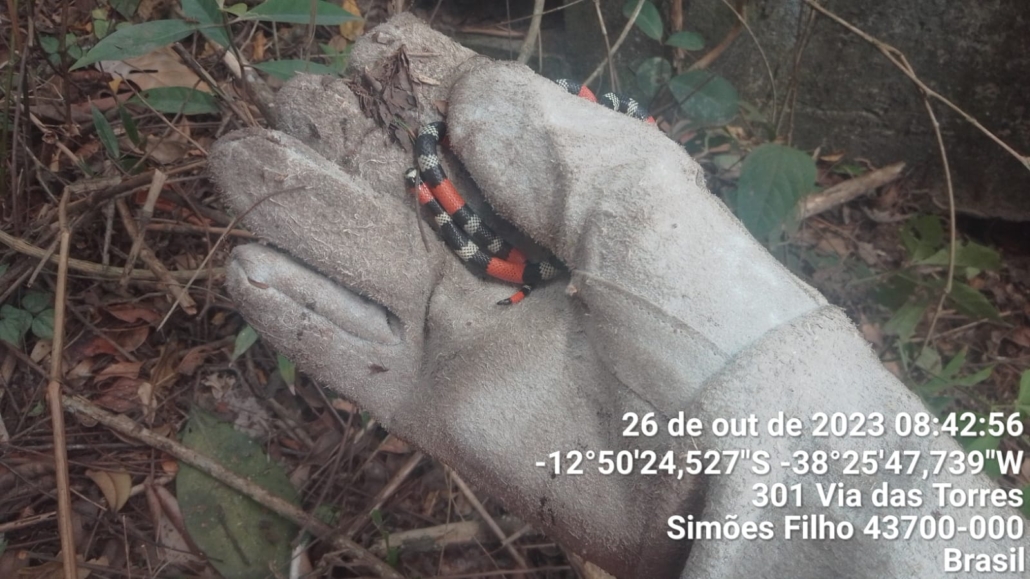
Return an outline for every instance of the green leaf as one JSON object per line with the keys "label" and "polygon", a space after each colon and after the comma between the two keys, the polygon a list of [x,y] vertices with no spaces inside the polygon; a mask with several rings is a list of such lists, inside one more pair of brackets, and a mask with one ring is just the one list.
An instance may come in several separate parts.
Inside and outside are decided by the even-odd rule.
{"label": "green leaf", "polygon": [[223,47],[228,47],[231,41],[229,36],[224,26],[224,21],[218,3],[214,0],[181,0],[181,6],[185,16],[195,20],[200,25],[199,29],[207,38]]}
{"label": "green leaf", "polygon": [[1025,518],[1030,519],[1030,500],[1027,499],[1030,498],[1030,485],[1026,485],[1021,490],[1021,495],[1023,498],[1023,503],[1020,509],[1021,512]]}
{"label": "green leaf", "polygon": [[[303,24],[310,24],[312,20],[311,0],[269,0],[253,8],[240,17],[244,19]],[[360,19],[359,17],[352,14],[333,4],[320,0],[315,0],[317,13],[313,24],[320,25],[336,25]]]}
{"label": "green leaf", "polygon": [[258,335],[255,329],[248,324],[238,333],[235,339],[233,352],[231,356],[231,361],[234,361],[246,352],[258,339]]}
{"label": "green leaf", "polygon": [[290,386],[294,386],[296,381],[296,368],[293,362],[281,354],[277,354],[277,363],[279,372],[284,382]]}
{"label": "green leaf", "polygon": [[955,386],[972,387],[988,379],[992,374],[994,367],[988,366],[968,376],[963,377],[958,376],[966,362],[967,352],[964,348],[950,360],[946,366],[938,371],[936,375],[920,388],[920,392],[926,395],[932,395]]}
{"label": "green leaf", "polygon": [[794,148],[776,144],[767,144],[759,147],[744,159],[737,187],[737,215],[757,239],[764,241],[779,233],[787,222],[793,218],[798,200],[815,188],[816,168],[814,161],[806,154]]}
{"label": "green leaf", "polygon": [[[40,35],[39,40],[40,46],[47,55],[50,62],[56,65],[61,62],[61,55],[58,53],[60,49],[60,43],[58,38],[52,36]],[[68,33],[65,39],[65,54],[73,58],[79,58],[82,54],[82,50],[78,43],[78,39],[74,34]]]}
{"label": "green leaf", "polygon": [[20,347],[25,336],[32,324],[33,317],[31,313],[16,307],[8,305],[0,306],[0,339],[16,346]]}
{"label": "green leaf", "polygon": [[[643,5],[636,19],[635,24],[641,31],[654,40],[661,40],[663,32],[663,26],[660,14],[658,10],[653,3],[648,0],[643,0]],[[623,7],[623,14],[628,20],[636,8],[638,0],[628,0]]]}
{"label": "green leaf", "polygon": [[[955,267],[963,267],[976,268],[982,270],[998,270],[1001,266],[1001,255],[994,249],[972,242],[956,246]],[[949,249],[945,247],[932,255],[916,262],[921,265],[932,265],[947,266],[949,259]]]}
{"label": "green leaf", "polygon": [[701,35],[696,32],[681,31],[670,35],[664,44],[690,51],[698,51],[703,49],[705,44],[704,39]]}
{"label": "green leaf", "polygon": [[252,65],[257,69],[281,80],[288,80],[298,72],[325,75],[332,75],[337,74],[335,70],[323,64],[302,60],[280,60],[278,61],[270,61]]}
{"label": "green leaf", "polygon": [[141,0],[111,0],[109,3],[122,17],[128,20],[132,18],[136,12]]}
{"label": "green leaf", "polygon": [[107,8],[96,8],[91,11],[91,15],[94,35],[99,39],[106,37],[110,28],[110,22],[107,18]]}
{"label": "green leaf", "polygon": [[225,7],[225,11],[238,17],[244,16],[247,12],[248,8],[245,3],[239,3],[229,6]]}
{"label": "green leaf", "polygon": [[840,163],[832,168],[833,173],[849,177],[856,177],[866,173],[868,171],[866,167],[857,163]]}
{"label": "green leaf", "polygon": [[958,386],[972,387],[983,382],[989,378],[993,372],[994,367],[993,365],[982,369],[974,374],[956,379],[954,380],[954,384]]}
{"label": "green leaf", "polygon": [[339,50],[327,43],[319,43],[322,53],[330,58],[326,61],[326,65],[336,73],[342,75],[346,68],[348,63],[353,44],[350,44],[341,50]]}
{"label": "green leaf", "polygon": [[739,97],[737,91],[729,82],[720,76],[705,70],[695,70],[672,78],[668,85],[683,114],[696,124],[702,126],[724,125],[737,116]]}
{"label": "green leaf", "polygon": [[129,141],[138,147],[142,147],[143,143],[136,124],[128,110],[120,102],[118,108],[119,116]]}
{"label": "green leaf", "polygon": [[216,100],[211,94],[187,87],[157,87],[145,91],[140,95],[129,100],[128,103],[140,103],[140,97],[156,110],[163,113],[176,114],[181,113],[185,115],[214,114],[221,113]]}
{"label": "green leaf", "polygon": [[[235,490],[221,483],[202,472],[182,463],[176,479],[176,493],[186,528],[201,550],[211,555],[209,561],[222,576],[228,579],[287,576],[290,558],[290,544],[297,532],[296,526]],[[233,472],[292,504],[298,504],[298,497],[283,468],[263,452],[261,445],[204,411],[195,408],[182,435],[182,444],[213,459]]]}
{"label": "green leaf", "polygon": [[917,367],[923,369],[930,373],[941,373],[941,359],[939,354],[933,347],[928,347],[919,349],[918,357],[912,363]]}
{"label": "green leaf", "polygon": [[901,230],[901,239],[907,250],[912,261],[917,261],[927,258],[940,248],[943,242],[944,232],[939,218],[931,215],[924,215],[909,220]]}
{"label": "green leaf", "polygon": [[919,302],[906,304],[897,310],[888,322],[884,326],[884,331],[889,335],[897,335],[902,344],[909,342],[915,330],[922,318],[929,304],[921,301]]}
{"label": "green leaf", "polygon": [[197,29],[197,25],[180,20],[155,20],[121,28],[102,40],[72,65],[71,71],[102,60],[120,60],[143,55],[187,37]]}
{"label": "green leaf", "polygon": [[33,318],[31,326],[32,333],[38,338],[48,340],[53,338],[54,313],[54,309],[46,309]]}
{"label": "green leaf", "polygon": [[312,514],[320,521],[325,524],[331,526],[338,525],[341,513],[339,508],[324,504],[319,504],[314,510]]}
{"label": "green leaf", "polygon": [[899,275],[892,275],[882,283],[877,285],[872,295],[876,301],[890,310],[894,311],[903,306],[913,294],[917,286],[912,280],[905,276]]}
{"label": "green leaf", "polygon": [[643,61],[637,70],[636,75],[637,84],[641,91],[648,96],[653,97],[661,87],[669,81],[672,73],[672,68],[670,63],[666,59],[659,57],[654,57]]}
{"label": "green leaf", "polygon": [[969,316],[980,319],[991,319],[995,320],[1000,319],[1000,315],[996,308],[987,299],[981,292],[962,282],[953,281],[951,291],[948,297],[958,310]]}
{"label": "green leaf", "polygon": [[1030,415],[1030,370],[1025,370],[1021,375],[1020,386],[1016,402],[1017,409],[1026,415]]}
{"label": "green leaf", "polygon": [[117,138],[109,122],[100,110],[91,103],[91,112],[93,121],[96,128],[98,137],[111,158],[117,160],[121,156]]}
{"label": "green leaf", "polygon": [[379,509],[373,509],[370,514],[370,518],[377,528],[383,526],[383,520],[381,512]]}
{"label": "green leaf", "polygon": [[4,275],[6,273],[9,268],[10,264],[8,263],[0,263],[0,276]]}
{"label": "green leaf", "polygon": [[34,315],[39,313],[52,305],[53,297],[49,292],[29,291],[21,298],[21,305],[25,310]]}
{"label": "green leaf", "polygon": [[726,154],[717,154],[712,156],[712,161],[715,166],[721,170],[724,171],[728,170],[741,162],[741,155],[737,153],[728,153]]}

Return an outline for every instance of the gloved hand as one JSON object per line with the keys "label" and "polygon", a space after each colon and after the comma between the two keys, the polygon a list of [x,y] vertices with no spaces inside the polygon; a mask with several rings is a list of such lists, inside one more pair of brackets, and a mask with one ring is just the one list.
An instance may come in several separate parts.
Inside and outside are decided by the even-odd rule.
{"label": "gloved hand", "polygon": [[[210,164],[230,206],[277,249],[255,244],[237,248],[227,273],[229,290],[247,319],[275,346],[310,375],[360,404],[393,433],[428,452],[575,551],[622,578],[679,576],[691,546],[667,537],[672,514],[719,521],[775,519],[783,513],[753,507],[753,483],[797,483],[789,471],[759,477],[741,468],[729,476],[600,475],[595,460],[578,465],[585,474],[552,476],[553,454],[566,452],[646,449],[674,451],[762,448],[778,459],[813,446],[813,438],[715,437],[708,428],[698,437],[624,436],[627,413],[655,413],[661,424],[682,411],[709,426],[714,419],[758,415],[760,424],[779,411],[807,418],[814,412],[921,411],[918,401],[882,368],[843,314],[777,263],[707,191],[699,165],[654,127],[575,97],[523,67],[478,58],[405,14],[367,34],[353,49],[351,67],[370,70],[404,46],[409,56],[423,121],[440,120],[439,103],[445,102],[451,147],[495,211],[568,265],[572,273],[536,290],[518,306],[496,306],[514,288],[474,277],[427,228],[424,238],[402,175],[413,159],[364,114],[344,81],[308,76],[292,80],[277,97],[278,132],[255,130],[236,132],[217,143]],[[939,549],[859,539],[839,543],[784,542],[781,534],[773,541],[698,541],[683,577],[826,576],[827,569],[853,568],[859,556],[872,565],[870,578],[939,569]],[[818,440],[823,448],[869,448],[867,440]],[[449,173],[463,192],[476,189],[452,163]],[[856,510],[830,509],[835,519],[856,519]],[[889,448],[903,443],[889,435],[875,443]],[[918,441],[918,445],[953,448],[949,441]]]}

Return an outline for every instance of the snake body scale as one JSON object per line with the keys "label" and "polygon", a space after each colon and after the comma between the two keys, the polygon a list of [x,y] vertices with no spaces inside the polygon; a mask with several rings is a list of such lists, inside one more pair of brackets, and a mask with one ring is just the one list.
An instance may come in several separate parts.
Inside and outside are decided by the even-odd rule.
{"label": "snake body scale", "polygon": [[[521,285],[520,289],[510,297],[500,301],[499,306],[516,304],[525,299],[536,284],[550,280],[562,272],[565,268],[553,257],[540,261],[528,261],[523,253],[509,244],[486,226],[478,215],[469,207],[446,174],[440,161],[439,145],[446,137],[446,123],[437,121],[425,124],[419,129],[414,146],[418,169],[410,168],[404,173],[407,189],[418,198],[419,205],[425,209],[446,244],[474,273]],[[656,123],[634,99],[609,91],[598,98],[584,85],[565,79],[554,81],[569,93],[651,124]]]}

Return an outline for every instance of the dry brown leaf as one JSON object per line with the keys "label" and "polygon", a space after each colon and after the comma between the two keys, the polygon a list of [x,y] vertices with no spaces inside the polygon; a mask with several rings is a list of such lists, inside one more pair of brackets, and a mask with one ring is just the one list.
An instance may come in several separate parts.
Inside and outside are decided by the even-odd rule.
{"label": "dry brown leaf", "polygon": [[143,344],[149,336],[151,329],[149,326],[138,326],[140,327],[131,328],[117,333],[114,338],[117,343],[127,352],[133,352]]}
{"label": "dry brown leaf", "polygon": [[17,357],[9,351],[4,358],[2,364],[0,364],[0,379],[5,383],[9,383],[17,366]]}
{"label": "dry brown leaf", "polygon": [[383,452],[395,454],[409,454],[411,451],[411,447],[404,441],[390,434],[379,446],[379,450]]}
{"label": "dry brown leaf", "polygon": [[52,350],[52,342],[49,340],[38,340],[31,351],[29,356],[32,361],[39,364],[44,359],[49,356]]}
{"label": "dry brown leaf", "polygon": [[119,320],[129,323],[133,323],[139,321],[145,321],[149,323],[156,323],[162,319],[161,313],[152,308],[130,303],[126,303],[108,306],[105,309],[108,313]]}
{"label": "dry brown leaf", "polygon": [[848,241],[836,235],[827,233],[817,244],[817,249],[828,254],[833,253],[841,257],[846,257],[850,255],[850,251]]}
{"label": "dry brown leaf", "polygon": [[138,395],[139,384],[143,381],[136,378],[119,378],[98,397],[94,401],[94,403],[115,412],[121,413],[137,409],[140,405],[140,401]]}
{"label": "dry brown leaf", "polygon": [[859,326],[861,332],[866,341],[880,348],[883,348],[884,339],[882,328],[879,324],[870,323],[864,314],[863,316],[862,314]]}
{"label": "dry brown leaf", "polygon": [[861,242],[857,242],[858,254],[861,259],[868,265],[873,266],[881,265],[881,261],[878,252],[873,244],[859,241]]}
{"label": "dry brown leaf", "polygon": [[91,469],[87,469],[85,474],[98,486],[112,511],[117,512],[122,508],[130,497],[132,485],[131,476],[127,472],[121,471],[96,471]]}
{"label": "dry brown leaf", "polygon": [[100,336],[95,336],[85,341],[77,342],[72,346],[72,350],[70,356],[73,359],[81,359],[90,358],[102,354],[116,355],[120,352],[108,340]]}
{"label": "dry brown leaf", "polygon": [[115,77],[133,82],[142,91],[160,87],[186,87],[210,93],[210,88],[191,70],[184,64],[174,50],[166,46],[141,56],[117,61],[101,61],[96,65],[99,69]]}
{"label": "dry brown leaf", "polygon": [[1026,326],[1020,326],[1011,332],[1007,337],[1011,341],[1016,344],[1025,348],[1030,348],[1030,327]]}
{"label": "dry brown leaf", "polygon": [[185,376],[192,376],[200,365],[204,363],[209,350],[205,348],[199,346],[191,349],[185,354],[175,370]]}
{"label": "dry brown leaf", "polygon": [[92,376],[92,369],[96,362],[96,357],[88,357],[81,360],[65,373],[65,379],[72,382],[80,382]]}
{"label": "dry brown leaf", "polygon": [[883,366],[900,380],[902,380],[906,378],[904,370],[898,362],[894,361],[888,361],[883,363]]}
{"label": "dry brown leaf", "polygon": [[251,62],[262,62],[265,58],[265,49],[267,45],[267,38],[262,30],[258,30],[253,36],[251,44]]}
{"label": "dry brown leaf", "polygon": [[[170,164],[180,162],[192,149],[192,145],[184,135],[189,135],[188,123],[182,122],[178,127],[183,134],[173,131],[168,134],[149,138],[146,144],[147,148],[145,152],[153,159],[163,164]],[[119,138],[119,144],[130,150],[134,149],[132,143],[126,138]]]}
{"label": "dry brown leaf", "polygon": [[[364,31],[364,19],[352,20],[339,25],[340,35],[353,43]],[[362,16],[360,9],[357,4],[356,0],[342,0],[341,7],[345,10],[350,13],[357,16]]]}
{"label": "dry brown leaf", "polygon": [[115,377],[120,377],[137,378],[142,366],[142,362],[123,361],[125,362],[115,362],[100,370],[96,375],[97,381]]}
{"label": "dry brown leaf", "polygon": [[354,404],[344,399],[340,398],[332,399],[332,407],[337,410],[349,413],[353,413],[357,410]]}
{"label": "dry brown leaf", "polygon": [[137,395],[144,410],[143,420],[148,424],[152,424],[156,415],[157,405],[157,401],[154,394],[155,388],[151,382],[143,381],[137,390]]}
{"label": "dry brown leaf", "polygon": [[179,354],[178,341],[173,339],[168,342],[161,348],[158,360],[150,372],[150,379],[157,389],[163,389],[177,378],[178,373],[175,367],[175,361]]}

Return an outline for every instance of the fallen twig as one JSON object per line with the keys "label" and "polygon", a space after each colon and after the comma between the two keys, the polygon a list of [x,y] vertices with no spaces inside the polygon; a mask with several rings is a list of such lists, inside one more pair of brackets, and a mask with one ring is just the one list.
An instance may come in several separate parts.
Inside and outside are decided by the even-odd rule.
{"label": "fallen twig", "polygon": [[[83,260],[67,258],[67,269],[106,279],[118,280],[121,274],[121,268],[99,264]],[[0,230],[0,243],[8,246],[20,253],[34,257],[43,258],[48,255],[48,251]],[[211,277],[219,277],[224,275],[224,268],[202,268],[197,270],[177,270],[169,271],[169,275],[178,282]],[[156,275],[148,269],[133,269],[128,277],[138,281],[159,281]],[[59,256],[49,255],[49,261],[58,263]]]}
{"label": "fallen twig", "polygon": [[339,551],[354,558],[356,563],[368,567],[381,577],[392,579],[404,579],[400,574],[361,546],[343,536],[331,527],[287,501],[231,471],[213,459],[186,447],[176,441],[152,432],[138,423],[123,415],[116,415],[100,408],[84,398],[76,396],[64,396],[62,401],[66,409],[96,421],[122,435],[132,438],[170,455],[211,476],[222,483],[238,491],[272,511],[290,520],[315,535],[323,538]]}
{"label": "fallen twig", "polygon": [[53,346],[51,352],[51,365],[47,390],[47,398],[51,417],[58,511],[58,526],[64,579],[76,579],[78,575],[74,541],[67,450],[61,390],[61,382],[63,375],[63,356],[68,267],[71,231],[68,224],[67,205],[71,190],[65,187],[59,206],[60,246],[58,258],[58,269],[54,299],[55,303],[53,323]]}
{"label": "fallen twig", "polygon": [[[123,224],[130,236],[140,241],[134,243],[133,248],[136,249],[140,258],[163,284],[164,291],[169,294],[173,301],[178,301],[185,312],[190,315],[195,315],[197,311],[196,304],[186,290],[171,276],[169,271],[142,239],[143,233],[133,220],[130,209],[124,199],[120,199],[114,202],[122,218]],[[127,282],[128,278],[127,273],[131,271],[132,262],[127,262],[121,279]]]}
{"label": "fallen twig", "polygon": [[465,498],[474,508],[494,535],[505,544],[505,549],[521,570],[529,568],[525,560],[519,552],[512,544],[506,543],[507,535],[485,508],[469,487],[457,473],[448,467],[447,470],[448,474]]}
{"label": "fallen twig", "polygon": [[902,161],[839,183],[819,193],[804,198],[798,208],[798,220],[803,220],[848,202],[865,193],[883,186],[899,178],[906,165]]}

